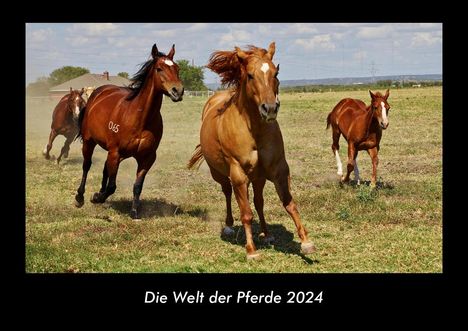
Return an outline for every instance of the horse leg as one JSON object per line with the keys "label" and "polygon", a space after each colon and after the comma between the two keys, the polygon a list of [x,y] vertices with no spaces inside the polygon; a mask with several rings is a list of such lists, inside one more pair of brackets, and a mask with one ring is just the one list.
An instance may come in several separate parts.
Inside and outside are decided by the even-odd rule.
{"label": "horse leg", "polygon": [[223,229],[223,233],[226,235],[231,235],[235,232],[232,228],[234,221],[232,214],[232,207],[231,203],[232,191],[232,186],[229,177],[223,175],[214,168],[210,167],[210,171],[213,179],[219,183],[225,196],[226,202],[226,211],[225,226]]}
{"label": "horse leg", "polygon": [[261,232],[259,236],[264,242],[268,244],[274,241],[274,237],[268,233],[266,222],[264,215],[264,205],[263,190],[266,182],[266,178],[262,178],[256,180],[252,182],[254,195],[254,202],[255,208],[258,214],[261,228]]}
{"label": "horse leg", "polygon": [[83,164],[82,169],[83,171],[81,183],[77,191],[75,198],[75,206],[79,208],[83,206],[84,202],[84,197],[83,195],[85,191],[85,186],[88,172],[91,166],[92,162],[92,156],[96,143],[92,140],[83,141],[82,153],[83,155]]}
{"label": "horse leg", "polygon": [[72,136],[68,135],[67,137],[66,135],[66,140],[63,147],[62,146],[61,152],[58,158],[57,159],[57,164],[59,164],[62,156],[63,155],[65,159],[66,157],[67,159],[70,147],[71,142],[72,143],[74,136]]}
{"label": "horse leg", "polygon": [[354,177],[356,181],[356,184],[359,185],[360,185],[360,178],[359,171],[357,163],[357,151],[356,153],[356,157],[354,161]]}
{"label": "horse leg", "polygon": [[47,144],[42,152],[46,159],[49,160],[50,158],[50,154],[49,154],[54,140],[58,134],[56,130],[52,129],[50,133],[49,138],[48,144]]}
{"label": "horse leg", "polygon": [[352,173],[354,169],[355,159],[357,155],[357,150],[355,147],[354,143],[350,141],[348,141],[348,155],[347,172],[346,176],[342,179],[342,182],[347,183],[349,183],[351,171]]}
{"label": "horse leg", "polygon": [[238,165],[231,165],[230,176],[234,192],[240,211],[241,221],[244,227],[245,232],[246,236],[246,243],[247,259],[255,259],[261,256],[256,250],[252,235],[252,226],[253,214],[251,208],[249,204],[248,191],[249,179],[245,174],[242,168]]}
{"label": "horse leg", "polygon": [[344,175],[343,174],[342,163],[339,154],[339,141],[341,133],[340,133],[339,129],[332,126],[332,131],[333,129],[332,136],[333,141],[332,146],[332,150],[336,160],[337,170],[337,174],[340,176]]}
{"label": "horse leg", "polygon": [[106,161],[103,168],[103,175],[101,184],[101,188],[99,192],[94,193],[94,194],[91,200],[92,203],[102,203],[105,201],[104,196],[105,191],[108,183],[108,178],[107,161]]}
{"label": "horse leg", "polygon": [[375,148],[368,149],[367,151],[371,157],[372,163],[373,168],[371,181],[370,185],[373,189],[374,188],[376,187],[377,177],[377,167],[379,162],[378,155],[378,151],[377,147],[373,147]]}
{"label": "horse leg", "polygon": [[290,179],[289,168],[285,161],[277,171],[277,174],[273,182],[275,186],[278,195],[284,207],[290,216],[293,220],[297,229],[298,235],[301,241],[301,252],[304,254],[309,254],[315,252],[316,249],[313,243],[309,241],[306,230],[302,224],[296,205],[290,192]]}
{"label": "horse leg", "polygon": [[[100,203],[105,202],[107,198],[115,192],[116,188],[116,178],[120,161],[120,156],[117,150],[109,150],[106,162],[107,173],[108,177],[108,182],[104,192],[100,193]],[[103,177],[103,183],[104,181],[104,176]],[[104,175],[104,171],[103,174]]]}
{"label": "horse leg", "polygon": [[133,187],[133,200],[131,212],[131,218],[136,221],[141,219],[139,217],[138,211],[140,204],[140,195],[142,191],[144,180],[147,173],[156,160],[156,153],[152,153],[150,156],[145,159],[137,159],[138,164],[136,176],[136,180]]}

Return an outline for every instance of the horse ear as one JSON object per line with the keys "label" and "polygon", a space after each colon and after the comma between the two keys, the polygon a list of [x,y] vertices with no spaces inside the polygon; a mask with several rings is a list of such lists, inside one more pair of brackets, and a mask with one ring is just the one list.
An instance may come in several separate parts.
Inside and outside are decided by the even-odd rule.
{"label": "horse ear", "polygon": [[369,93],[372,99],[376,98],[375,97],[375,95],[371,92],[373,91],[369,90]]}
{"label": "horse ear", "polygon": [[73,88],[71,86],[70,88],[70,93],[72,93],[73,92]]}
{"label": "horse ear", "polygon": [[385,94],[384,99],[387,100],[389,96],[389,89],[387,89]]}
{"label": "horse ear", "polygon": [[151,53],[154,60],[158,55],[159,52],[157,47],[155,43],[152,47],[152,50]]}
{"label": "horse ear", "polygon": [[241,61],[239,62],[243,62],[248,56],[248,54],[240,49],[240,48],[236,46],[235,49],[236,54],[238,58]]}
{"label": "horse ear", "polygon": [[275,53],[275,48],[276,50],[275,43],[276,42],[272,42],[269,46],[268,50],[267,55],[270,60],[272,60]]}
{"label": "horse ear", "polygon": [[84,87],[83,87],[80,92],[80,97],[85,91]]}
{"label": "horse ear", "polygon": [[173,44],[171,49],[167,56],[169,59],[173,60],[173,58],[175,54],[175,44]]}

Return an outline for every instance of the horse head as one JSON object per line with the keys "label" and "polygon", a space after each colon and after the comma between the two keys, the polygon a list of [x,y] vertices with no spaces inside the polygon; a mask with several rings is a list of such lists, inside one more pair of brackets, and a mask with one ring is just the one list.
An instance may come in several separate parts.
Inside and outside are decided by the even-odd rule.
{"label": "horse head", "polygon": [[151,53],[153,58],[154,76],[155,84],[158,84],[161,88],[164,94],[170,97],[173,102],[177,102],[183,100],[184,89],[183,84],[179,77],[179,67],[173,60],[175,52],[175,45],[173,45],[170,51],[167,55],[159,52],[156,44],[154,44]]}
{"label": "horse head", "polygon": [[278,94],[279,92],[279,81],[277,77],[279,70],[279,65],[275,66],[272,60],[275,53],[275,44],[273,41],[267,50],[250,46],[248,51],[244,51],[236,47],[235,51],[241,66],[241,79],[244,83],[246,94],[256,105],[263,120],[270,122],[276,120],[280,105]]}
{"label": "horse head", "polygon": [[374,116],[377,118],[378,122],[382,129],[386,129],[389,124],[388,117],[388,113],[390,109],[390,105],[388,104],[387,100],[389,96],[389,91],[387,88],[385,95],[383,95],[379,92],[375,93],[369,90],[371,98],[371,110],[374,111]]}
{"label": "horse head", "polygon": [[68,110],[72,112],[74,120],[78,120],[79,115],[81,110],[85,107],[86,103],[84,99],[83,100],[83,95],[85,91],[83,87],[79,92],[79,90],[75,90],[74,91],[72,87],[70,87],[70,92],[68,100]]}

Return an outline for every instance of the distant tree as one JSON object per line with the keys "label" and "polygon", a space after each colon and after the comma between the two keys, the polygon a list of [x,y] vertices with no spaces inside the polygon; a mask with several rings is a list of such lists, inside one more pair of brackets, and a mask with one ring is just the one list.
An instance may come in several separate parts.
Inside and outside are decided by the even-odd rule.
{"label": "distant tree", "polygon": [[80,67],[66,66],[65,66],[51,72],[49,79],[49,82],[51,86],[55,86],[72,79],[78,77],[82,75],[90,72],[88,69]]}
{"label": "distant tree", "polygon": [[119,72],[117,75],[124,78],[129,79],[129,73],[125,72]]}
{"label": "distant tree", "polygon": [[190,65],[188,60],[180,60],[176,62],[179,66],[179,76],[183,83],[186,90],[199,91],[203,90],[207,90],[207,87],[203,84],[204,77],[203,66],[194,66]]}
{"label": "distant tree", "polygon": [[388,87],[392,85],[392,80],[380,80],[378,81],[377,81],[376,85],[379,87]]}
{"label": "distant tree", "polygon": [[27,88],[26,89],[26,95],[29,96],[46,96],[48,93],[49,87],[50,89],[49,78],[47,77],[39,77],[35,82],[28,84]]}

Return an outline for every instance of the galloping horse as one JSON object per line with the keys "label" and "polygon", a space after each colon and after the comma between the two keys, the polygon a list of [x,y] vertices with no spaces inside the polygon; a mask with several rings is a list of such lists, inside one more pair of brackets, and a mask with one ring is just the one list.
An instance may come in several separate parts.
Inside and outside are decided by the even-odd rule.
{"label": "galloping horse", "polygon": [[301,241],[302,252],[306,254],[314,252],[315,246],[308,240],[307,233],[301,222],[298,211],[290,192],[290,173],[285,157],[282,135],[276,118],[280,105],[278,95],[279,81],[277,77],[279,70],[272,61],[275,51],[274,41],[267,50],[251,46],[245,52],[237,47],[232,51],[217,51],[212,54],[207,67],[222,77],[222,83],[235,88],[225,91],[218,92],[208,99],[203,111],[200,135],[200,143],[196,148],[188,165],[190,169],[205,160],[209,166],[213,179],[220,184],[226,199],[226,216],[224,233],[228,235],[233,233],[233,218],[231,208],[231,198],[233,189],[239,208],[246,235],[247,259],[253,259],[260,256],[253,242],[251,225],[253,216],[248,197],[248,188],[251,181],[253,186],[255,207],[258,213],[262,232],[259,236],[268,242],[275,239],[268,233],[263,210],[263,189],[267,179],[273,182],[283,205],[294,221]]}
{"label": "galloping horse", "polygon": [[70,147],[70,146],[78,132],[78,120],[80,111],[85,105],[85,101],[83,98],[84,88],[80,91],[74,90],[70,86],[70,93],[65,95],[56,106],[53,112],[52,119],[51,130],[48,143],[43,150],[43,154],[46,159],[50,159],[50,152],[54,140],[58,135],[62,135],[66,137],[66,140],[56,163],[60,163],[62,155],[67,159]]}
{"label": "galloping horse", "polygon": [[82,153],[84,158],[83,163],[83,173],[81,183],[77,191],[75,205],[80,208],[84,203],[84,197],[86,178],[91,165],[91,159],[96,143],[109,152],[104,166],[101,190],[93,195],[91,202],[96,203],[103,203],[116,189],[116,178],[119,165],[122,160],[131,157],[135,158],[138,165],[136,175],[136,180],[133,187],[133,202],[130,216],[134,219],[138,219],[138,210],[143,183],[146,175],[156,159],[156,151],[159,145],[163,131],[162,117],[160,111],[164,94],[169,96],[173,102],[177,102],[182,100],[184,89],[179,76],[179,67],[173,60],[175,52],[175,44],[167,55],[158,51],[155,43],[151,52],[152,58],[144,63],[132,80],[132,84],[128,87],[120,87],[112,85],[104,85],[97,88],[91,95],[85,108],[80,115],[80,130],[78,135],[83,141]]}
{"label": "galloping horse", "polygon": [[[380,92],[374,93],[369,91],[371,98],[371,103],[367,108],[363,101],[356,99],[346,98],[341,100],[330,113],[327,118],[327,129],[332,125],[332,140],[333,138],[332,150],[335,156],[338,170],[337,174],[342,176],[341,181],[346,183],[349,182],[350,173],[354,170],[355,180],[360,184],[359,172],[356,159],[357,155],[360,150],[367,150],[372,160],[373,169],[370,187],[375,187],[376,183],[378,159],[378,152],[380,148],[380,142],[382,135],[382,129],[386,129],[389,125],[388,118],[388,113],[390,106],[387,101],[389,94],[388,88],[384,96]],[[348,159],[346,176],[343,176],[342,164],[339,155],[339,140],[342,133],[348,143]]]}

